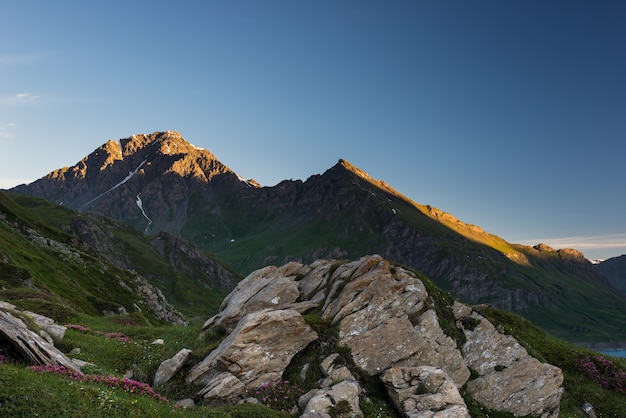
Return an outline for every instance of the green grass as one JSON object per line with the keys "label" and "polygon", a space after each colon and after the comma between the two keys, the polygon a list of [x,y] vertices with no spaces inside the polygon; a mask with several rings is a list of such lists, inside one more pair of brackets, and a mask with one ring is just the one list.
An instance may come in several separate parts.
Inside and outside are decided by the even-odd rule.
{"label": "green grass", "polygon": [[[199,388],[184,383],[184,375],[191,365],[203,358],[223,339],[224,334],[208,333],[199,339],[200,326],[186,327],[172,325],[153,327],[135,324],[133,316],[99,317],[80,315],[78,322],[90,331],[68,329],[65,338],[57,346],[64,351],[79,347],[81,352],[74,357],[94,364],[83,369],[86,374],[121,377],[128,369],[133,371],[132,379],[150,384],[158,365],[184,347],[192,349],[195,355],[189,366],[167,383],[154,389],[160,394],[168,398],[167,402],[132,393],[100,383],[74,381],[54,374],[30,371],[25,364],[12,362],[0,365],[0,416],[105,417],[145,416],[150,417],[176,417],[180,416],[197,417],[289,417],[261,405],[236,405],[219,408],[201,406],[188,410],[177,410],[174,406],[174,401],[187,397],[193,397]],[[129,337],[130,341],[121,341],[105,336],[111,332],[117,332]],[[150,343],[158,338],[164,339],[163,345]]]}
{"label": "green grass", "polygon": [[[224,294],[196,278],[203,272],[191,265],[191,270],[166,278],[161,273],[170,267],[150,241],[158,238],[144,236],[126,226],[109,230],[122,253],[135,265],[143,265],[141,274],[163,289],[169,299],[193,319],[191,327],[164,326],[146,312],[108,317],[101,316],[103,309],[114,311],[121,306],[131,313],[137,296],[117,284],[122,281],[133,287],[129,272],[113,265],[88,248],[76,246],[75,238],[62,230],[77,215],[73,211],[28,197],[17,198],[18,204],[0,192],[0,210],[10,223],[19,223],[22,234],[0,222],[0,298],[23,308],[54,318],[60,323],[73,323],[88,327],[95,332],[68,331],[64,340],[58,344],[66,352],[77,346],[82,351],[77,357],[95,364],[86,368],[89,373],[120,376],[131,369],[136,379],[149,383],[158,365],[184,347],[193,350],[192,364],[202,359],[225,337],[221,333],[207,333],[199,340],[200,322],[215,312]],[[350,259],[385,247],[382,235],[372,238],[371,232],[381,227],[393,207],[403,219],[424,233],[437,235],[437,250],[431,255],[442,259],[468,258],[467,266],[489,272],[504,288],[517,286],[552,297],[550,303],[524,311],[527,318],[559,337],[584,336],[588,341],[625,340],[626,325],[623,319],[623,306],[618,298],[580,276],[572,275],[553,252],[536,257],[528,253],[530,264],[517,264],[500,254],[509,250],[490,238],[460,236],[422,213],[412,212],[409,204],[375,195],[379,209],[343,214],[333,207],[322,208],[325,214],[336,213],[328,219],[313,217],[304,220],[301,213],[262,210],[241,218],[240,202],[232,200],[219,217],[208,208],[192,219],[187,232],[197,234],[201,227],[217,232],[219,236],[211,241],[218,254],[249,270],[264,264],[272,254],[272,264],[282,264],[284,256],[308,254],[315,248],[342,246]],[[31,373],[20,364],[0,365],[0,415],[29,416],[49,409],[62,416],[94,416],[94,408],[102,406],[110,416],[180,416],[171,404],[140,398],[96,384],[73,385],[60,377]],[[626,397],[601,388],[576,370],[574,363],[578,357],[592,352],[555,338],[519,316],[498,310],[484,309],[482,313],[515,337],[535,356],[562,369],[566,377],[561,416],[584,417],[580,407],[585,402],[591,402],[604,417],[619,417],[626,408]],[[362,404],[366,417],[378,416],[390,404],[379,388],[350,363],[349,353],[337,346],[332,326],[312,313],[304,318],[324,336],[295,357],[286,374],[297,382],[303,364],[312,363],[312,371],[299,383],[311,389],[321,372],[313,370],[320,359],[334,350],[342,353],[341,360],[366,383],[372,402]],[[444,331],[462,344],[450,312],[451,296],[434,286],[447,284],[436,278],[432,282],[421,276],[434,302]],[[270,416],[267,409],[253,406],[238,406],[219,410],[201,407],[185,416]],[[170,399],[178,399],[193,395],[197,390],[182,381],[189,366],[158,390]],[[50,245],[35,245],[24,236],[28,228],[71,249],[69,255]],[[474,417],[506,417],[484,410],[466,398]],[[96,333],[119,332],[129,337],[129,342],[112,339]],[[92,214],[82,214],[100,228],[109,220]],[[163,244],[163,251],[175,258],[183,257],[167,244]],[[357,193],[346,197],[358,201],[363,195]],[[165,340],[163,345],[149,344],[157,338]],[[616,359],[615,363],[624,369],[626,361]],[[229,229],[236,217],[239,221],[236,228]],[[580,306],[594,306],[585,311]],[[237,235],[250,232],[242,239]]]}
{"label": "green grass", "polygon": [[122,389],[109,387],[104,384],[74,381],[54,374],[33,372],[21,365],[7,364],[0,366],[0,415],[15,417],[60,417],[64,418],[93,417],[195,417],[218,418],[269,418],[290,417],[261,405],[237,405],[215,408],[200,406],[189,409],[179,409],[174,406],[174,402],[156,400],[149,397],[127,392]]}

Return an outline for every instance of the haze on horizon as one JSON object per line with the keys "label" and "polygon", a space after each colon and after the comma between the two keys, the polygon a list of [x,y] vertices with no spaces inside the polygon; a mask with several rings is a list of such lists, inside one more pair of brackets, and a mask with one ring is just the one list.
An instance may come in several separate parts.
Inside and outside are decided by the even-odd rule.
{"label": "haze on horizon", "polygon": [[286,1],[195,2],[184,6],[171,1],[87,3],[64,0],[52,3],[31,1],[0,5],[3,22],[0,32],[0,189],[36,179],[57,168],[74,164],[107,140],[166,130],[178,130],[186,140],[207,149],[242,176],[270,186],[290,177],[302,179],[323,172],[342,157],[419,203],[431,205],[511,242],[532,245],[543,242],[555,248],[573,247],[593,259],[626,254],[626,166],[623,162],[626,134],[626,3],[620,1],[434,2],[317,2],[309,4]]}

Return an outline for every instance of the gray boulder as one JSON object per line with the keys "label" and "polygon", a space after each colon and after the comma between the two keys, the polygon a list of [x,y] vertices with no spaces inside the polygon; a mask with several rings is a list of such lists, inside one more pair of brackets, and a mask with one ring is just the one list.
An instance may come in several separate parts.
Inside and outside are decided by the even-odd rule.
{"label": "gray boulder", "polygon": [[208,380],[203,389],[198,392],[199,396],[208,400],[213,403],[218,402],[226,402],[238,399],[244,395],[246,388],[242,382],[230,372],[223,372]]}
{"label": "gray boulder", "polygon": [[309,392],[301,397],[298,403],[303,412],[300,416],[302,418],[331,418],[330,412],[332,408],[336,408],[338,403],[342,401],[347,402],[349,406],[349,411],[342,417],[358,417],[362,416],[362,412],[359,406],[359,395],[361,390],[359,384],[353,379],[348,379],[335,384],[330,387],[324,387]]}
{"label": "gray boulder", "polygon": [[[339,323],[340,344],[350,347],[354,361],[371,375],[379,375],[391,366],[406,366],[429,365],[444,368],[460,388],[468,380],[470,373],[454,340],[444,334],[434,311],[425,309],[424,304],[429,296],[422,282],[412,273],[401,268],[395,267],[378,256],[366,256],[355,262],[346,264],[344,268],[336,273],[338,277],[335,283],[344,283],[340,291],[336,296],[331,289],[323,316]],[[409,320],[409,316],[417,319],[415,324]]]}
{"label": "gray boulder", "polygon": [[225,340],[202,361],[193,367],[186,378],[186,382],[206,385],[215,383],[214,379],[226,371],[242,383],[240,394],[230,393],[230,398],[243,393],[243,388],[248,389],[257,388],[268,382],[280,380],[283,372],[295,354],[299,352],[318,337],[316,332],[303,320],[301,315],[296,310],[277,310],[265,309],[261,311],[250,313],[241,319],[235,328]]}
{"label": "gray boulder", "polygon": [[470,416],[464,401],[457,388],[455,383],[443,369],[426,366],[419,367],[391,367],[380,377],[396,407],[405,417],[412,418],[469,418]]}
{"label": "gray boulder", "polygon": [[52,365],[63,366],[69,369],[80,373],[80,367],[67,357],[52,344],[47,341],[35,332],[31,331],[21,319],[17,318],[7,311],[0,309],[0,343],[5,347],[5,351],[10,352],[29,363],[36,365]]}
{"label": "gray boulder", "polygon": [[169,381],[186,363],[192,353],[190,349],[183,348],[173,357],[162,362],[157,369],[154,379],[154,386],[158,386]]}
{"label": "gray boulder", "polygon": [[255,271],[239,282],[235,289],[225,298],[220,307],[220,312],[205,322],[202,330],[218,327],[222,327],[231,330],[236,326],[237,322],[247,314],[268,308],[281,309],[297,300],[300,295],[298,287],[293,278],[303,266],[297,263],[290,263],[280,268],[271,266]]}
{"label": "gray boulder", "polygon": [[[508,412],[517,416],[558,417],[563,389],[563,374],[559,368],[539,361],[529,355],[525,348],[521,346],[516,339],[498,330],[487,320],[476,312],[456,306],[454,311],[459,325],[464,331],[467,340],[463,348],[467,364],[479,373],[479,377],[468,382],[467,389],[475,400],[491,409]],[[465,328],[463,324],[468,324],[467,318],[471,318],[472,327]]]}

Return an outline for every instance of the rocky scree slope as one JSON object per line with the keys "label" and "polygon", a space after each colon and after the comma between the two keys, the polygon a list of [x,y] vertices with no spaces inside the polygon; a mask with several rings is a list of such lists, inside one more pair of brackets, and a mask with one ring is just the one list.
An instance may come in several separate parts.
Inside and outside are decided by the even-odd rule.
{"label": "rocky scree slope", "polygon": [[161,383],[164,372],[169,376],[186,369],[186,382],[197,387],[196,401],[215,404],[237,402],[247,399],[250,393],[287,378],[307,391],[298,400],[297,411],[301,417],[331,417],[330,413],[341,401],[345,416],[362,416],[361,408],[376,395],[374,387],[382,386],[400,414],[407,417],[470,417],[465,399],[472,399],[490,410],[512,413],[516,416],[557,417],[563,389],[563,375],[560,369],[536,360],[512,337],[495,328],[490,322],[469,306],[443,298],[427,289],[426,281],[413,272],[392,264],[378,256],[366,256],[354,262],[316,261],[309,265],[292,262],[280,267],[269,266],[251,273],[225,299],[218,314],[207,320],[203,328],[204,332],[218,329],[227,330],[227,337],[200,362],[183,367],[189,356],[185,348],[156,371]]}
{"label": "rocky scree slope", "polygon": [[296,261],[306,263],[319,259],[357,258],[366,254],[377,253],[423,272],[456,297],[470,303],[488,303],[520,313],[558,337],[573,341],[626,340],[626,298],[617,292],[608,280],[578,252],[571,250],[554,250],[542,245],[531,247],[511,244],[473,225],[469,225],[438,209],[416,203],[344,160],[320,175],[314,175],[305,181],[286,180],[272,187],[260,187],[255,181],[245,181],[209,152],[189,144],[176,132],[169,131],[147,135],[137,135],[118,141],[110,141],[72,167],[57,170],[31,184],[17,187],[12,191],[38,196],[82,211],[95,211],[122,221],[149,234],[165,231],[185,239],[207,250],[244,274],[266,265]]}

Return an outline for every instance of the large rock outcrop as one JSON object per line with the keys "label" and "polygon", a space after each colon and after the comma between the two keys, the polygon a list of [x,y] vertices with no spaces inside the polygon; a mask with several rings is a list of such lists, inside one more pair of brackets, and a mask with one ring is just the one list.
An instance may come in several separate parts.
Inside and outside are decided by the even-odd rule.
{"label": "large rock outcrop", "polygon": [[[294,355],[319,338],[300,314],[313,313],[336,329],[335,348],[347,347],[352,369],[334,363],[339,353],[317,359],[325,377],[298,402],[303,417],[326,417],[339,401],[354,417],[360,414],[359,400],[364,396],[361,382],[355,377],[362,373],[381,379],[399,412],[406,417],[468,417],[469,413],[459,391],[466,390],[478,402],[491,409],[515,414],[542,417],[558,417],[563,377],[559,369],[532,358],[514,338],[503,334],[470,307],[457,303],[452,306],[439,306],[415,273],[392,264],[378,256],[367,256],[352,262],[317,261],[307,266],[293,262],[280,267],[267,267],[252,273],[240,283],[224,301],[218,314],[206,321],[203,330],[221,328],[230,331],[228,337],[202,361],[192,368],[187,377],[188,382],[203,385],[198,395],[209,401],[233,402],[241,399],[246,392],[280,379]],[[451,326],[458,329],[457,341],[443,331]],[[450,323],[443,328],[437,313],[443,313]],[[470,368],[477,371],[478,377],[470,380]]]}

